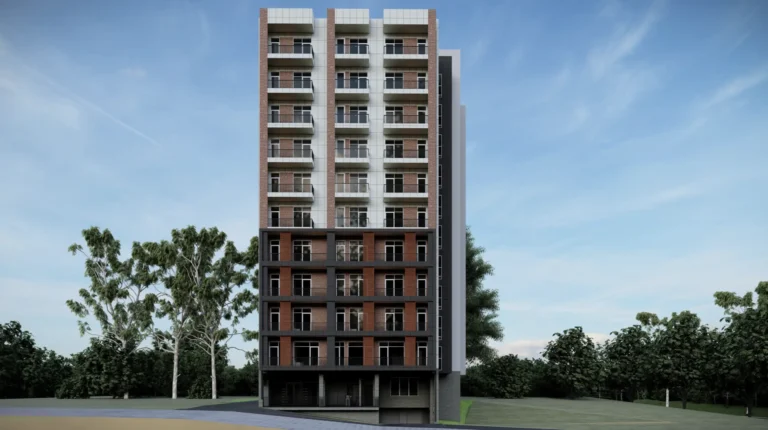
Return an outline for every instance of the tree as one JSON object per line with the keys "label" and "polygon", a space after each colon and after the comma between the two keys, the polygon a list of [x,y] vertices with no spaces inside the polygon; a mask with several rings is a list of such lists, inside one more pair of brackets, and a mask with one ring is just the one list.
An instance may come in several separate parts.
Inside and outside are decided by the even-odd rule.
{"label": "tree", "polygon": [[768,282],[759,282],[755,291],[757,298],[757,303],[753,299],[753,295],[750,291],[742,296],[732,292],[715,292],[715,303],[723,309],[725,313],[723,320],[729,323],[725,330],[725,336],[723,343],[726,357],[725,361],[729,376],[733,379],[736,385],[743,396],[746,404],[746,415],[751,417],[754,395],[768,379]]}
{"label": "tree", "polygon": [[607,379],[612,387],[618,389],[626,389],[627,400],[632,401],[640,387],[647,381],[653,363],[651,359],[651,339],[650,334],[637,324],[612,333],[615,337],[607,343],[604,349],[606,372]]}
{"label": "tree", "polygon": [[16,321],[10,321],[9,323],[0,325],[0,398],[4,398],[25,397],[24,363],[34,356],[36,348],[34,340],[31,334],[27,331],[23,330],[21,324]]}
{"label": "tree", "polygon": [[510,354],[493,359],[485,366],[485,379],[488,384],[488,393],[494,397],[507,399],[524,397],[529,392],[531,387],[532,367],[531,363],[526,360],[519,359],[516,355]]}
{"label": "tree", "polygon": [[598,365],[598,354],[594,343],[591,338],[584,333],[582,328],[578,326],[560,333],[554,333],[555,339],[547,344],[543,355],[548,361],[550,370],[556,383],[562,386],[571,398],[588,393],[590,389],[596,386],[596,376],[599,372]]}
{"label": "tree", "polygon": [[[152,332],[153,323],[152,316],[155,309],[156,296],[147,292],[148,288],[156,281],[147,271],[134,272],[134,257],[120,261],[120,243],[107,228],[103,232],[97,227],[92,227],[82,232],[88,251],[78,244],[71,245],[68,250],[74,255],[79,253],[85,256],[85,275],[91,282],[88,288],[79,289],[80,301],[70,300],[66,302],[70,310],[80,318],[78,325],[82,336],[86,334],[99,338],[117,350],[125,364],[140,345]],[[101,326],[101,334],[93,333],[88,322],[83,319],[92,314]],[[121,379],[125,390],[123,395],[126,400],[129,396],[130,374],[124,373]],[[139,244],[134,243],[134,252],[141,253]]]}
{"label": "tree", "polygon": [[141,245],[137,250],[143,269],[149,271],[156,270],[164,288],[157,293],[158,301],[157,317],[168,318],[172,324],[168,332],[155,331],[155,347],[173,354],[172,398],[176,400],[178,391],[179,359],[182,344],[193,331],[193,319],[197,311],[196,307],[195,292],[200,290],[204,282],[212,282],[211,277],[215,254],[218,249],[216,245],[222,235],[215,229],[202,229],[198,232],[193,225],[180,230],[174,229],[171,233],[171,242],[163,241],[159,243],[148,242]]}
{"label": "tree", "polygon": [[211,366],[211,398],[217,399],[216,359],[220,353],[227,350],[227,343],[233,336],[242,335],[247,341],[257,338],[257,333],[249,330],[237,329],[240,319],[252,313],[258,305],[258,297],[248,289],[240,289],[249,280],[258,291],[258,276],[254,269],[258,262],[258,237],[253,237],[247,251],[240,253],[232,241],[226,241],[226,235],[214,228],[210,230],[210,246],[217,252],[223,247],[223,255],[213,263],[211,276],[197,286],[194,295],[198,312],[195,317],[193,342],[209,353]]}
{"label": "tree", "polygon": [[467,228],[466,237],[466,359],[471,363],[489,361],[497,355],[495,351],[489,344],[489,340],[499,341],[503,339],[503,328],[500,322],[496,319],[499,308],[498,291],[484,288],[482,283],[485,277],[493,273],[493,267],[483,259],[484,248],[477,246],[469,228]]}
{"label": "tree", "polygon": [[676,390],[680,397],[683,409],[687,408],[687,403],[690,392],[701,381],[701,371],[705,364],[706,358],[704,354],[705,350],[706,332],[701,328],[699,317],[689,311],[684,311],[680,313],[673,313],[670,318],[659,319],[656,315],[648,313],[638,314],[638,318],[645,326],[654,325],[659,328],[655,333],[654,345],[655,345],[660,380]]}

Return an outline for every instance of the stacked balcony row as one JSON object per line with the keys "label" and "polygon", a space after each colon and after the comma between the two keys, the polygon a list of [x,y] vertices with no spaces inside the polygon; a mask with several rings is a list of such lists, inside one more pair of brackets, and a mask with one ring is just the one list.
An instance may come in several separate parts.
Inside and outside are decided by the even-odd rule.
{"label": "stacked balcony row", "polygon": [[[380,50],[372,53],[367,38],[337,38],[334,53],[336,65],[341,66],[368,66],[372,55],[383,55],[384,67],[407,66],[426,66],[428,59],[427,39],[415,37],[391,38],[386,39]],[[269,38],[267,59],[270,66],[314,66],[314,51],[311,41],[311,37],[300,37],[283,36]]]}
{"label": "stacked balcony row", "polygon": [[[399,370],[403,368],[433,368],[436,364],[434,353],[430,355],[430,350],[427,338],[411,337],[394,340],[378,340],[371,337],[364,337],[359,340],[350,340],[329,342],[325,340],[294,340],[290,337],[281,336],[277,338],[267,336],[267,350],[262,365],[265,369],[292,368],[304,368],[308,370],[319,368],[334,368],[334,370],[358,370],[370,366],[376,366],[378,370]],[[333,348],[333,353],[329,356],[329,348]]]}

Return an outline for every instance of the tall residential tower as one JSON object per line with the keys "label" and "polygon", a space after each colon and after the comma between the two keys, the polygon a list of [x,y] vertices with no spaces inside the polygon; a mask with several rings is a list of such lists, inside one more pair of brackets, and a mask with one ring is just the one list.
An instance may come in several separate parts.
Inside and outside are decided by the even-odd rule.
{"label": "tall residential tower", "polygon": [[439,51],[436,10],[384,9],[383,19],[371,19],[367,9],[327,9],[327,18],[315,18],[312,9],[262,9],[260,15],[260,188],[260,399],[265,407],[380,423],[423,423],[459,419],[459,379],[465,368],[465,110],[459,99],[460,63],[459,51]]}

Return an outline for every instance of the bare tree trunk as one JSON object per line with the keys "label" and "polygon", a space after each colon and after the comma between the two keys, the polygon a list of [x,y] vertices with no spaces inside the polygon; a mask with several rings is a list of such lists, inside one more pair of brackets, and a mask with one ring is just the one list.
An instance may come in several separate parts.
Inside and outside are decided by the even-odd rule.
{"label": "bare tree trunk", "polygon": [[216,380],[216,359],[215,346],[215,342],[212,342],[210,346],[211,346],[210,350],[211,360],[211,373],[212,395],[212,399],[217,399]]}
{"label": "bare tree trunk", "polygon": [[174,341],[174,346],[173,369],[172,394],[172,399],[177,399],[178,377],[179,352],[179,340],[177,336]]}

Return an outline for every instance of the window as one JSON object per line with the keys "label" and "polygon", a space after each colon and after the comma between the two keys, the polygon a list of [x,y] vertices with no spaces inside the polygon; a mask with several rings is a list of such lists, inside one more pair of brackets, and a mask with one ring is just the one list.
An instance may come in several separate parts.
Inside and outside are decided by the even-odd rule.
{"label": "window", "polygon": [[425,274],[418,274],[417,277],[417,295],[420,296],[426,296],[427,294],[427,275]]}
{"label": "window", "polygon": [[312,261],[311,241],[309,240],[293,240],[293,261]]}
{"label": "window", "polygon": [[385,193],[402,193],[404,190],[404,175],[401,173],[397,174],[385,174]]}
{"label": "window", "polygon": [[387,274],[385,277],[385,296],[403,296],[403,275],[397,274]]}
{"label": "window", "polygon": [[336,261],[345,261],[346,259],[346,242],[342,240],[336,242]]}
{"label": "window", "polygon": [[441,340],[442,340],[443,332],[443,318],[441,314],[438,318],[438,339]]}
{"label": "window", "polygon": [[425,73],[418,73],[417,76],[417,88],[420,89],[427,89],[426,76],[428,75]]}
{"label": "window", "polygon": [[293,106],[293,113],[294,117],[292,122],[297,123],[312,123],[311,106]]}
{"label": "window", "polygon": [[279,207],[275,206],[271,207],[270,206],[269,215],[269,226],[272,227],[279,227],[281,223],[280,222],[280,214]]}
{"label": "window", "polygon": [[368,149],[367,140],[350,140],[349,145],[349,150],[347,156],[350,158],[368,158]]}
{"label": "window", "polygon": [[441,371],[442,369],[442,346],[439,346],[438,349],[438,367]]}
{"label": "window", "polygon": [[293,75],[294,78],[293,83],[293,88],[300,89],[312,89],[311,72],[294,72]]}
{"label": "window", "polygon": [[[350,218],[349,227],[367,227],[367,207],[349,207]],[[367,184],[360,184],[366,187],[367,187]]]}
{"label": "window", "polygon": [[344,182],[344,174],[337,174],[337,192],[360,193],[364,193],[368,191],[367,182],[367,173],[349,173],[347,178],[349,178],[347,183]]}
{"label": "window", "polygon": [[442,164],[438,164],[438,180],[439,188],[442,188]]}
{"label": "window", "polygon": [[312,284],[311,274],[293,274],[293,296],[311,296]]}
{"label": "window", "polygon": [[348,351],[347,365],[363,365],[363,343],[358,341],[351,341],[347,343],[347,353]]}
{"label": "window", "polygon": [[349,261],[363,261],[363,241],[359,240],[349,240]]}
{"label": "window", "polygon": [[345,310],[343,309],[337,309],[336,312],[336,330],[339,331],[345,331],[346,323],[346,317]]}
{"label": "window", "polygon": [[343,227],[347,226],[347,224],[345,214],[345,207],[337,206],[336,209],[336,226],[339,227]]}
{"label": "window", "polygon": [[443,276],[442,271],[442,255],[439,255],[438,258],[438,269],[439,279],[442,279]]}
{"label": "window", "polygon": [[417,123],[420,124],[426,124],[427,122],[427,107],[425,106],[418,106],[417,109]]}
{"label": "window", "polygon": [[393,377],[390,381],[390,396],[418,396],[418,378],[406,377]]}
{"label": "window", "polygon": [[438,134],[438,158],[442,158],[442,134]]}
{"label": "window", "polygon": [[417,209],[417,227],[423,228],[427,227],[427,208],[425,207],[420,207],[418,208]]}
{"label": "window", "polygon": [[367,106],[351,106],[350,109],[349,122],[354,124],[359,123],[363,124],[368,122],[367,113]]}
{"label": "window", "polygon": [[385,89],[404,89],[404,84],[403,73],[385,73]]}
{"label": "window", "polygon": [[425,39],[418,39],[417,42],[417,51],[418,55],[426,55],[427,53],[427,40]]}
{"label": "window", "polygon": [[385,227],[395,228],[399,227],[403,227],[403,208],[399,207],[389,207],[385,209]]}
{"label": "window", "polygon": [[380,341],[378,350],[379,352],[378,364],[382,366],[397,365],[401,366],[404,365],[404,342]]}
{"label": "window", "polygon": [[427,174],[425,173],[420,173],[418,174],[417,175],[417,192],[420,193],[427,193]]}
{"label": "window", "polygon": [[279,296],[280,294],[280,279],[279,274],[275,273],[270,275],[269,294],[272,296]]}
{"label": "window", "polygon": [[362,308],[353,308],[349,310],[349,323],[348,330],[353,331],[359,331],[363,330],[363,317],[364,313]]}
{"label": "window", "polygon": [[293,316],[293,330],[300,331],[310,331],[313,329],[312,322],[311,308],[294,308],[292,312]]}
{"label": "window", "polygon": [[360,296],[362,292],[363,286],[363,275],[359,274],[350,274],[350,286],[348,295],[353,296]]}
{"label": "window", "polygon": [[279,365],[279,341],[270,341],[268,349],[268,357],[269,365],[275,366]]}
{"label": "window", "polygon": [[320,364],[319,349],[319,342],[315,341],[304,341],[300,342],[294,342],[293,347],[294,354],[293,361],[294,365],[299,366],[316,366]]}
{"label": "window", "polygon": [[417,325],[416,327],[417,331],[426,331],[427,329],[427,309],[425,308],[419,308],[417,311]]}
{"label": "window", "polygon": [[417,342],[417,365],[422,366],[427,366],[427,358],[428,346],[427,342]]}
{"label": "window", "polygon": [[403,39],[385,39],[385,54],[392,55],[399,55],[404,53]]}
{"label": "window", "polygon": [[312,227],[311,211],[311,207],[293,207],[293,227]]}
{"label": "window", "polygon": [[270,243],[270,261],[279,261],[280,259],[280,241],[278,240],[271,240]]}
{"label": "window", "polygon": [[441,219],[442,219],[442,194],[438,194],[438,218]]}
{"label": "window", "polygon": [[336,53],[339,54],[344,54],[345,52],[345,40],[342,38],[338,39],[337,40],[336,46],[337,48]]}
{"label": "window", "polygon": [[268,330],[275,331],[280,331],[280,312],[278,307],[274,307],[269,309],[269,326]]}
{"label": "window", "polygon": [[392,241],[385,241],[385,261],[403,261],[403,256],[404,250],[403,241],[397,240]]}
{"label": "window", "polygon": [[386,106],[385,109],[385,123],[390,124],[403,124],[403,106]]}
{"label": "window", "polygon": [[404,146],[402,140],[385,140],[385,158],[403,158],[404,152]]}
{"label": "window", "polygon": [[293,140],[293,152],[292,156],[296,158],[312,158],[311,145],[311,140]]}
{"label": "window", "polygon": [[346,278],[344,274],[337,274],[336,277],[336,282],[337,296],[346,296],[348,292],[346,288]]}
{"label": "window", "polygon": [[361,38],[357,39],[350,39],[349,44],[349,54],[367,54],[368,50],[367,39]]}
{"label": "window", "polygon": [[422,159],[426,158],[427,156],[427,141],[425,140],[419,140],[417,143],[417,155],[416,153],[417,158]]}
{"label": "window", "polygon": [[[341,366],[345,364],[345,346],[343,342],[337,342],[335,346],[335,365],[337,366]],[[342,311],[342,315],[343,317],[343,313]]]}
{"label": "window", "polygon": [[270,140],[269,149],[269,157],[279,157],[281,156],[280,151],[280,140],[278,139],[272,139]]}
{"label": "window", "polygon": [[442,97],[442,73],[439,73],[438,78],[438,96],[441,97]]}
{"label": "window", "polygon": [[442,114],[443,116],[442,109],[442,104],[439,104],[438,106],[439,110],[438,115],[438,124],[439,128],[442,128]]}
{"label": "window", "polygon": [[438,248],[441,249],[442,249],[442,224],[438,225]]}
{"label": "window", "polygon": [[439,284],[438,289],[438,302],[439,310],[442,310],[443,304],[443,295],[442,293],[443,289],[442,284]]}
{"label": "window", "polygon": [[293,52],[296,54],[312,54],[311,45],[311,38],[294,38],[293,42],[294,50]]}
{"label": "window", "polygon": [[280,43],[279,38],[271,38],[270,41],[270,49],[269,53],[280,53]]}
{"label": "window", "polygon": [[417,261],[420,262],[426,262],[427,260],[427,241],[418,241],[417,244]]}
{"label": "window", "polygon": [[311,173],[293,173],[293,192],[297,192],[306,193],[312,192],[311,179]]}
{"label": "window", "polygon": [[270,111],[269,115],[268,122],[274,123],[278,123],[281,122],[280,119],[279,106],[277,105],[271,105],[270,107]]}
{"label": "window", "polygon": [[272,192],[280,192],[280,174],[278,173],[270,173],[270,187],[269,191]]}

